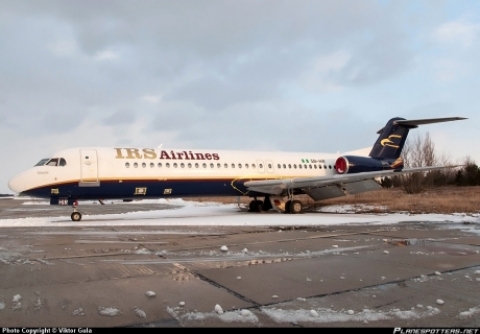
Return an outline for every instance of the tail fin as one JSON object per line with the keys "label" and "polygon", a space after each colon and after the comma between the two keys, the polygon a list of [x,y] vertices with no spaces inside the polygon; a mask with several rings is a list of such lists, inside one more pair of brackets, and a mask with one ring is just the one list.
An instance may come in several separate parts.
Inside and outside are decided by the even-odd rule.
{"label": "tail fin", "polygon": [[384,128],[376,132],[380,134],[369,155],[371,158],[386,160],[395,160],[399,158],[408,135],[410,129],[416,128],[420,125],[434,123],[467,119],[461,117],[439,118],[429,119],[407,120],[397,117],[398,118],[393,118],[388,121]]}

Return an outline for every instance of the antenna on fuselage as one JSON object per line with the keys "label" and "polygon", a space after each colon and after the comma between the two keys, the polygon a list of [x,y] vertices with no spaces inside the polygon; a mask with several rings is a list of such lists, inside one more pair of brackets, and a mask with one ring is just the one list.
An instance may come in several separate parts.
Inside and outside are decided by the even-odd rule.
{"label": "antenna on fuselage", "polygon": [[157,146],[159,147],[156,148],[161,149],[163,145],[163,144],[163,143]]}

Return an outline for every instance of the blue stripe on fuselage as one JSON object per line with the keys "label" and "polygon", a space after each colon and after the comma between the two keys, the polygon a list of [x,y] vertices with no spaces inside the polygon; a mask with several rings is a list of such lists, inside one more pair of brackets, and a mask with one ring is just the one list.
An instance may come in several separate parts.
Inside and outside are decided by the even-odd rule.
{"label": "blue stripe on fuselage", "polygon": [[[95,199],[102,198],[107,199],[140,198],[158,198],[202,196],[237,196],[244,195],[247,191],[242,182],[240,183],[236,182],[235,186],[238,190],[234,189],[231,185],[232,180],[171,180],[167,181],[149,180],[142,181],[136,180],[134,181],[101,181],[100,186],[96,187],[80,187],[78,183],[60,184],[28,190],[21,194],[24,195],[43,198],[58,197],[71,197],[79,199]],[[145,194],[138,194],[138,188],[146,188]]]}

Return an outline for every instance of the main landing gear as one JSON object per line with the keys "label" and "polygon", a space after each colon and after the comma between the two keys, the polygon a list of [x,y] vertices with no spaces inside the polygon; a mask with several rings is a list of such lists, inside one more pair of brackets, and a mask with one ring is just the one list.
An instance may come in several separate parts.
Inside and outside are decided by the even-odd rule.
{"label": "main landing gear", "polygon": [[280,196],[268,195],[270,196],[266,196],[264,201],[256,199],[256,197],[250,202],[249,207],[249,212],[258,212],[267,211],[272,208],[279,212],[284,213],[297,214],[302,212],[302,204],[299,200],[295,200],[292,198]]}
{"label": "main landing gear", "polygon": [[298,200],[288,200],[285,204],[285,209],[284,213],[286,213],[297,214],[302,212],[302,203]]}

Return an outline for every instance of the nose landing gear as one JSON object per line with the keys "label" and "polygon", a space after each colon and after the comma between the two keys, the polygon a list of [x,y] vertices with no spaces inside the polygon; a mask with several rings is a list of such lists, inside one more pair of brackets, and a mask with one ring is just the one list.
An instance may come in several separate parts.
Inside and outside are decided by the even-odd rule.
{"label": "nose landing gear", "polygon": [[74,200],[72,205],[73,209],[73,213],[71,215],[71,220],[74,221],[80,221],[82,219],[82,215],[81,213],[77,211],[78,203],[78,201],[76,200]]}

